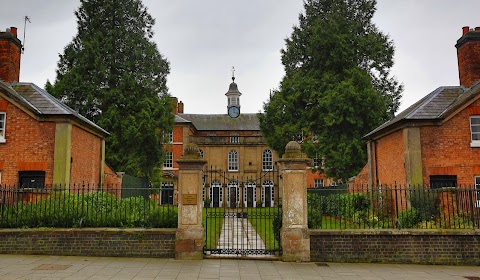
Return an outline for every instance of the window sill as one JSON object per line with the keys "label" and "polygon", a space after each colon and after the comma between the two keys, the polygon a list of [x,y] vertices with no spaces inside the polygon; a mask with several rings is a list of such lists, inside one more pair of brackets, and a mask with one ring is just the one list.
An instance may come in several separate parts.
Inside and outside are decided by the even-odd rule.
{"label": "window sill", "polygon": [[6,139],[4,138],[0,138],[0,143],[6,143]]}
{"label": "window sill", "polygon": [[475,147],[480,147],[480,141],[473,141],[470,143],[470,147],[474,148]]}
{"label": "window sill", "polygon": [[167,170],[170,171],[174,170],[178,170],[178,168],[170,167],[163,167],[163,170]]}

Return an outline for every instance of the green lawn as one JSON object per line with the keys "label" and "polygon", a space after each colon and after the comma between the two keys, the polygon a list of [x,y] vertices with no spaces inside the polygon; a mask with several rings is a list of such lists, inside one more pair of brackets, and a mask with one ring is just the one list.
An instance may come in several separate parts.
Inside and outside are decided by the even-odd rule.
{"label": "green lawn", "polygon": [[[217,246],[221,231],[222,226],[224,221],[224,208],[203,208],[203,227],[207,230],[205,231],[206,237],[206,243],[205,245],[207,249],[215,249]],[[208,217],[206,216],[208,212]]]}
{"label": "green lawn", "polygon": [[248,220],[252,225],[257,233],[262,239],[266,245],[266,249],[280,249],[280,244],[274,239],[273,222],[274,216],[280,214],[280,209],[276,207],[270,208],[247,208],[246,211],[248,214]]}

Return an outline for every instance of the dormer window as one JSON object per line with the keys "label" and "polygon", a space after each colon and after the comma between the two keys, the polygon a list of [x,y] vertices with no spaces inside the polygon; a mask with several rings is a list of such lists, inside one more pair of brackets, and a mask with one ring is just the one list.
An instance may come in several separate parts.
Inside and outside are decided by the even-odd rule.
{"label": "dormer window", "polygon": [[0,143],[4,143],[6,142],[5,135],[5,131],[6,117],[6,113],[4,112],[0,112]]}
{"label": "dormer window", "polygon": [[471,142],[470,146],[473,147],[480,147],[480,116],[471,116],[470,119],[471,138]]}

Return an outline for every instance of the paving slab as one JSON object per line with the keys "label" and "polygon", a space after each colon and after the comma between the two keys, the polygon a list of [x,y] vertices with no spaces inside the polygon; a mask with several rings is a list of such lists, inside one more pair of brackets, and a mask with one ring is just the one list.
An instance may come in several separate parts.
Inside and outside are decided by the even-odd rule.
{"label": "paving slab", "polygon": [[332,279],[385,280],[422,279],[427,280],[440,279],[465,280],[480,279],[480,266],[413,265],[409,264],[324,263],[287,263],[279,261],[261,260],[209,259],[191,261],[168,259],[142,258],[118,258],[24,255],[0,255],[0,280],[4,279],[83,280],[130,279],[128,280],[191,279],[244,279],[251,280],[260,279],[264,280],[275,279]]}

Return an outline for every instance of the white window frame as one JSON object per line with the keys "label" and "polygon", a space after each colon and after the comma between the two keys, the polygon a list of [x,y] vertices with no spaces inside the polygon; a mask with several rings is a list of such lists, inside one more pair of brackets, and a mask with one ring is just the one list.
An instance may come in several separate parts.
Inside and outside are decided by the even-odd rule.
{"label": "white window frame", "polygon": [[0,143],[5,143],[6,141],[5,137],[6,131],[5,126],[6,128],[6,112],[0,112]]}
{"label": "white window frame", "polygon": [[262,170],[265,171],[269,171],[273,170],[273,153],[271,150],[267,149],[268,150],[264,150],[262,154]]}
{"label": "white window frame", "polygon": [[239,135],[237,134],[232,134],[231,136],[230,134],[229,142],[232,144],[239,144]]}
{"label": "white window frame", "polygon": [[[234,180],[230,180],[230,181],[227,186],[227,206],[228,208],[235,207],[235,208],[239,207],[240,197],[240,190],[239,186],[238,181]],[[236,193],[236,197],[235,205],[231,205],[231,199],[230,201],[232,191]]]}
{"label": "white window frame", "polygon": [[324,180],[322,179],[314,179],[314,188],[323,188],[324,186]]}
{"label": "white window frame", "polygon": [[217,207],[222,207],[223,205],[223,189],[222,185],[219,180],[214,180],[210,185],[210,195],[209,193],[210,201],[210,207],[214,207],[213,203],[214,201],[214,188],[218,188],[219,190],[218,194],[219,196],[219,206]]}
{"label": "white window frame", "polygon": [[166,153],[166,157],[164,162],[163,165],[164,169],[169,169],[173,168],[173,152],[167,151]]}
{"label": "white window frame", "polygon": [[[266,207],[266,200],[269,199],[270,201],[270,207],[274,207],[274,197],[275,193],[274,184],[271,180],[266,180],[268,181],[264,181],[262,185],[261,197],[262,203],[262,207]],[[270,187],[270,193],[266,193],[266,187]]]}
{"label": "white window frame", "polygon": [[251,188],[253,188],[253,207],[255,208],[257,207],[256,203],[257,199],[257,196],[256,189],[257,191],[256,184],[254,181],[249,181],[251,182],[247,182],[244,186],[243,199],[244,207],[248,207],[247,200],[248,189]]}
{"label": "white window frame", "polygon": [[[474,116],[470,116],[470,125],[471,137],[471,141],[470,146],[473,147],[480,147],[480,115],[476,115]],[[474,119],[475,121],[476,119],[477,123],[473,124]]]}
{"label": "white window frame", "polygon": [[238,171],[239,163],[238,156],[238,152],[235,150],[231,150],[228,154],[228,171]]}
{"label": "white window frame", "polygon": [[171,132],[166,132],[165,136],[167,141],[166,143],[173,143],[174,141],[173,131],[169,131]]}

